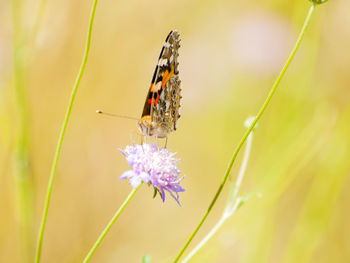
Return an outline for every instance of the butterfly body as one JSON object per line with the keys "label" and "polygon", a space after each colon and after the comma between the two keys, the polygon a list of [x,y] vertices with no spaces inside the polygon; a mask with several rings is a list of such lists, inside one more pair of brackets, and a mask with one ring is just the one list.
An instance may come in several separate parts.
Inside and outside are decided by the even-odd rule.
{"label": "butterfly body", "polygon": [[169,33],[162,48],[147,96],[144,106],[141,118],[138,124],[140,132],[144,136],[154,136],[158,138],[165,138],[171,132],[176,130],[177,121],[180,117],[179,111],[181,95],[181,81],[179,77],[178,64],[178,51],[180,44],[179,33],[175,30]]}

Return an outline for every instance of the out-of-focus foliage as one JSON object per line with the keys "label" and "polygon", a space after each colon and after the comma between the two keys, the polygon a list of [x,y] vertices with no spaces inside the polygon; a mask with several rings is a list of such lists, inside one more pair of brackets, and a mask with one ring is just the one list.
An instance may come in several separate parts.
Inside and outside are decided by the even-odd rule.
{"label": "out-of-focus foliage", "polygon": [[[187,191],[180,196],[182,208],[170,200],[163,204],[160,199],[152,199],[153,190],[143,185],[97,251],[91,262],[140,262],[143,254],[151,255],[152,262],[171,262],[204,212],[217,188],[233,150],[244,131],[243,120],[257,112],[290,51],[310,5],[310,1],[185,1],[102,1],[98,4],[89,59],[77,96],[62,149],[44,238],[42,262],[80,262],[108,221],[130,190],[130,186],[117,178],[128,168],[122,155],[117,149],[140,139],[134,120],[115,119],[95,114],[96,109],[137,117],[141,115],[142,108],[161,46],[167,33],[174,28],[181,33],[180,70],[183,93],[182,114],[177,131],[169,136],[168,148],[181,158],[180,168],[186,176],[182,184]],[[263,116],[256,131],[250,160],[241,194],[257,191],[263,195],[261,199],[251,198],[195,258],[192,262],[235,262],[239,263],[262,262],[297,263],[316,262],[350,262],[349,193],[350,151],[350,73],[350,30],[349,1],[337,0],[318,6],[299,50],[269,107]],[[82,56],[91,1],[47,1],[36,40],[30,37],[39,7],[39,1],[8,1],[0,2],[0,262],[30,262],[33,251],[51,165],[60,127]],[[226,199],[225,192],[194,242],[198,241],[218,219]],[[236,176],[238,162],[231,176]]]}

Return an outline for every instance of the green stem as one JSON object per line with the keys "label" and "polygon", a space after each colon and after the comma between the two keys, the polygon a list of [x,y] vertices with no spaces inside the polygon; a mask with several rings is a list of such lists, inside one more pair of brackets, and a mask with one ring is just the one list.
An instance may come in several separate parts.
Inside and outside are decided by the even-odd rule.
{"label": "green stem", "polygon": [[71,94],[68,106],[63,123],[61,129],[58,141],[54,158],[52,166],[48,185],[47,190],[45,202],[43,210],[42,218],[38,237],[36,254],[35,259],[36,263],[40,262],[40,258],[44,231],[50,200],[55,174],[60,153],[62,145],[63,140],[72,108],[73,103],[77,92],[78,87],[85,69],[86,64],[90,47],[92,29],[96,7],[98,0],[93,0],[93,4],[91,10],[89,22],[87,38],[85,48],[83,59],[73,88]]}
{"label": "green stem", "polygon": [[230,161],[224,176],[220,185],[216,193],[207,210],[197,226],[193,232],[189,237],[187,241],[176,257],[173,262],[176,263],[180,258],[195,236],[206,219],[216,202],[226,182],[234,162],[240,150],[247,138],[266,109],[280,82],[284,74],[291,62],[299,46],[304,35],[306,29],[310,21],[311,16],[315,8],[316,4],[313,3],[310,8],[307,16],[302,27],[295,45],[284,66],[272,87],[263,105],[256,116],[254,120],[243,136],[241,140],[236,148]]}
{"label": "green stem", "polygon": [[248,137],[247,140],[246,147],[243,158],[240,170],[239,172],[235,183],[232,182],[231,184],[227,202],[226,209],[224,210],[228,211],[231,210],[232,205],[236,199],[237,199],[239,190],[244,176],[249,158],[252,143],[253,137],[253,132],[251,132]]}
{"label": "green stem", "polygon": [[214,226],[210,231],[198,244],[187,256],[182,262],[183,263],[187,262],[204,246],[221,227],[225,221],[233,215],[237,210],[240,206],[241,201],[240,198],[237,198],[238,192],[245,173],[248,161],[252,143],[253,133],[252,131],[247,140],[246,147],[240,170],[235,183],[232,181],[230,189],[229,195],[226,206],[222,215],[218,222]]}
{"label": "green stem", "polygon": [[[186,263],[187,262],[204,246],[212,237],[221,227],[224,223],[229,217],[224,213],[219,220],[215,225],[210,231],[201,241],[187,256],[182,262],[182,263]],[[231,210],[233,215],[237,209],[238,209],[240,201],[239,198],[238,198],[233,207]]]}
{"label": "green stem", "polygon": [[88,262],[97,248],[100,244],[110,229],[121,213],[132,198],[135,194],[138,189],[141,185],[142,183],[139,184],[139,185],[130,192],[128,196],[120,207],[117,211],[113,217],[109,222],[96,241],[91,249],[85,258],[83,262],[84,263]]}

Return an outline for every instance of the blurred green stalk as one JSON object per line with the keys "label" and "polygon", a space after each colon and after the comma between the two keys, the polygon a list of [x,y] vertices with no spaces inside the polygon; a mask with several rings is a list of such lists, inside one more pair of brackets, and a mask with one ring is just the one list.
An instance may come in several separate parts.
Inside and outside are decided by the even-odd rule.
{"label": "blurred green stalk", "polygon": [[283,76],[291,62],[298,48],[305,33],[305,31],[310,21],[310,19],[317,4],[312,3],[308,13],[298,37],[295,45],[280,73],[272,87],[263,105],[256,116],[254,120],[243,136],[241,140],[236,148],[230,161],[227,169],[220,185],[216,193],[207,210],[197,226],[193,232],[189,237],[187,241],[176,257],[173,262],[175,263],[179,261],[184,252],[191,242],[199,230],[214,206],[219,196],[220,195],[229,175],[234,162],[240,150],[245,142],[247,138],[266,109],[274,94]]}
{"label": "blurred green stalk", "polygon": [[[345,200],[340,200],[342,192],[348,191],[347,180],[349,176],[350,167],[349,163],[350,147],[350,143],[348,135],[350,131],[349,125],[350,111],[350,107],[347,107],[341,115],[334,128],[332,126],[332,134],[319,152],[320,156],[319,165],[318,169],[314,175],[308,192],[295,225],[291,228],[292,230],[284,250],[283,257],[279,262],[288,263],[298,262],[299,263],[305,263],[322,258],[325,255],[320,251],[325,248],[331,251],[332,249],[329,244],[336,246],[341,242],[337,238],[333,239],[328,238],[330,228],[334,227],[330,221],[346,211],[337,202],[341,203]],[[330,262],[348,262],[349,254],[335,253]]]}
{"label": "blurred green stalk", "polygon": [[240,188],[246,169],[250,153],[252,143],[253,135],[253,131],[248,137],[245,150],[241,166],[236,181],[232,181],[230,185],[230,189],[227,202],[223,213],[221,217],[215,225],[209,232],[201,241],[187,256],[182,262],[183,263],[187,262],[207,243],[222,226],[226,221],[228,219],[238,210],[244,202],[242,198],[238,198],[238,192]]}
{"label": "blurred green stalk", "polygon": [[27,97],[25,85],[26,65],[26,47],[24,42],[25,36],[22,26],[21,16],[22,8],[22,0],[14,0],[11,2],[13,30],[13,84],[16,102],[17,120],[15,124],[14,144],[13,171],[15,184],[16,213],[19,226],[20,250],[19,254],[20,258],[20,262],[31,262],[32,255],[33,221],[33,184],[32,177],[29,165],[29,125],[28,114]]}
{"label": "blurred green stalk", "polygon": [[102,232],[85,258],[83,262],[83,263],[87,263],[91,258],[94,253],[112,226],[119,216],[126,206],[130,201],[135,194],[136,192],[142,184],[141,182],[137,187],[133,188],[123,203],[114,215],[105,228]]}
{"label": "blurred green stalk", "polygon": [[38,235],[37,247],[35,259],[36,263],[40,262],[41,251],[44,231],[45,226],[47,217],[48,211],[52,190],[55,174],[60,153],[65,133],[67,127],[73,104],[77,91],[79,85],[86,66],[86,64],[90,47],[92,30],[93,23],[97,4],[97,0],[94,0],[92,6],[89,21],[87,37],[84,53],[81,65],[73,88],[71,94],[65,116],[62,125],[58,141],[54,158],[52,166],[49,180],[47,190],[40,227]]}
{"label": "blurred green stalk", "polygon": [[[30,38],[30,42],[33,42],[28,44],[32,44],[36,41],[39,31],[43,17],[45,8],[47,3],[47,0],[41,0],[39,4],[38,11],[33,28]],[[32,46],[34,46],[33,44]]]}

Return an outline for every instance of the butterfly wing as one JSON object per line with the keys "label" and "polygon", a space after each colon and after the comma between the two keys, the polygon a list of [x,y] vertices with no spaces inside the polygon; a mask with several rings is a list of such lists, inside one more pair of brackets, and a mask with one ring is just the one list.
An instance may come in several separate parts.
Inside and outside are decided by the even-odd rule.
{"label": "butterfly wing", "polygon": [[176,128],[177,119],[180,117],[179,112],[181,93],[178,65],[178,51],[180,44],[179,33],[174,30],[169,33],[161,50],[158,61],[146,99],[142,113],[141,120],[147,120],[149,125],[148,134],[144,135],[156,135],[159,137],[165,137],[170,132],[177,129]]}

